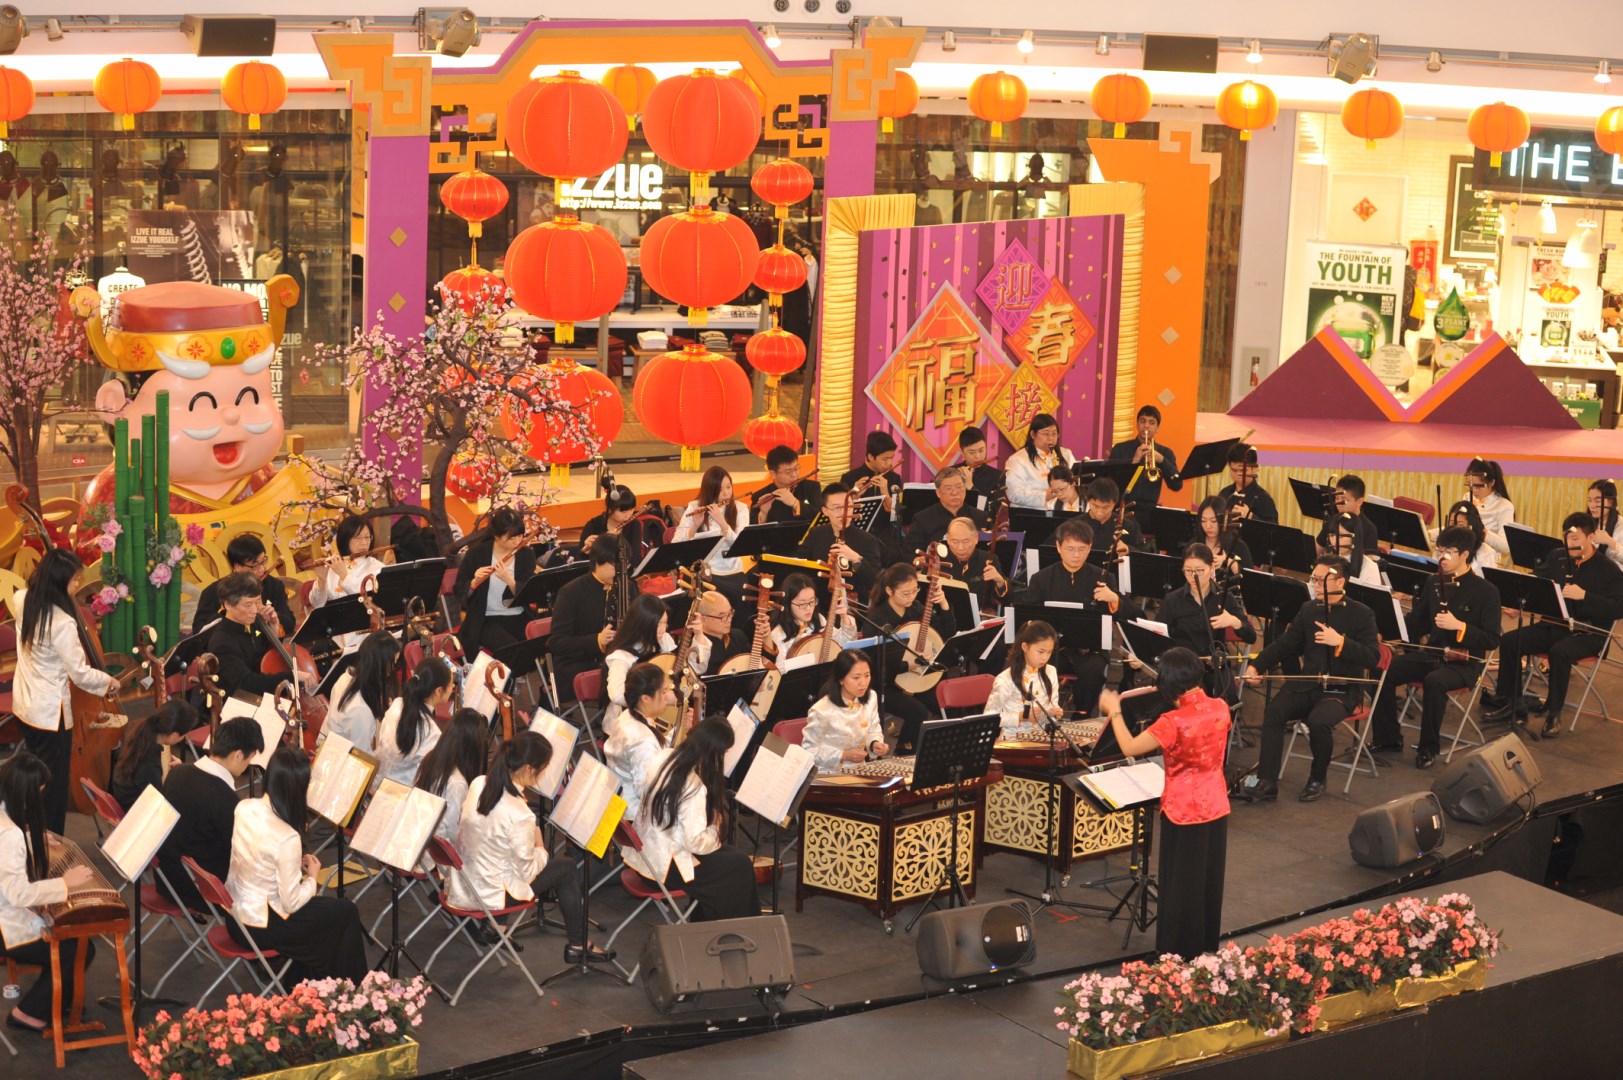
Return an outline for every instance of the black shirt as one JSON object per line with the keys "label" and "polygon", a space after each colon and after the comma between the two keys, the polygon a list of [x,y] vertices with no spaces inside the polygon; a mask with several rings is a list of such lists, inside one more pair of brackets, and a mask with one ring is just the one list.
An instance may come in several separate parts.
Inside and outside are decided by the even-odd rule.
{"label": "black shirt", "polygon": [[263,657],[274,648],[269,638],[258,626],[248,626],[223,618],[209,636],[208,649],[219,661],[218,680],[226,694],[241,692],[267,694],[294,677],[288,673],[262,674],[260,668]]}
{"label": "black shirt", "polygon": [[[274,574],[261,579],[262,598],[271,605],[276,612],[284,635],[292,633],[298,626],[292,613],[285,583]],[[205,586],[200,596],[192,625],[191,633],[195,635],[214,620],[222,618],[223,611],[218,598],[218,580]]]}
{"label": "black shirt", "polygon": [[[860,560],[846,574],[846,580],[857,588],[859,598],[868,596],[879,574],[885,569],[885,557],[883,547],[879,540],[867,531],[849,527],[844,534],[844,543],[858,554]],[[826,563],[834,540],[834,533],[831,525],[823,524],[813,529],[795,552],[796,557]],[[826,600],[826,580],[818,579],[818,595]]]}
{"label": "black shirt", "polygon": [[750,654],[753,644],[753,627],[751,633],[743,633],[735,629],[728,632],[724,638],[705,633],[711,644],[710,659],[709,666],[700,674],[707,675],[715,675],[727,661],[736,656]]}
{"label": "black shirt", "polygon": [[973,521],[979,530],[987,529],[988,525],[984,514],[967,502],[956,512],[949,511],[938,502],[920,511],[913,516],[906,539],[909,546],[915,552],[923,549],[925,545],[942,539],[951,521],[957,517],[966,517]]}
{"label": "black shirt", "polygon": [[[1323,602],[1311,600],[1304,604],[1279,638],[1262,650],[1251,664],[1257,672],[1264,672],[1287,656],[1299,657],[1304,675],[1328,675],[1332,678],[1362,678],[1379,663],[1378,631],[1374,613],[1359,602],[1344,600],[1327,609]],[[1321,621],[1346,637],[1339,651],[1333,647],[1316,643],[1314,639]],[[1354,702],[1364,695],[1365,685],[1339,686],[1332,681],[1327,690],[1345,692]],[[1287,691],[1320,690],[1326,688],[1315,682],[1288,681],[1283,685]]]}
{"label": "black shirt", "polygon": [[160,849],[159,861],[165,877],[174,888],[176,899],[193,911],[208,910],[181,860],[188,856],[223,882],[228,876],[235,810],[238,800],[234,789],[219,778],[204,771],[195,763],[174,767],[163,786],[163,795],[179,813],[178,821]]}
{"label": "black shirt", "polygon": [[560,696],[565,700],[574,700],[573,680],[576,675],[602,666],[604,657],[598,643],[598,635],[606,625],[607,589],[594,577],[588,574],[564,584],[557,594],[552,613],[553,622],[549,645],[554,661],[554,675]]}
{"label": "black shirt", "polygon": [[[791,511],[786,503],[779,499],[774,499],[769,506],[764,520],[767,524],[799,520],[809,523],[820,508],[822,500],[821,489],[815,480],[801,479],[789,490],[800,503],[799,513]],[[769,493],[778,489],[774,483],[752,493],[749,500],[751,508],[750,523],[759,523],[763,520],[757,512],[759,501]]]}
{"label": "black shirt", "polygon": [[971,485],[974,490],[990,498],[1004,487],[1005,477],[1003,470],[992,464],[986,463],[975,467],[972,472]]}
{"label": "black shirt", "polygon": [[[1501,609],[1500,596],[1497,587],[1468,570],[1442,585],[1446,592],[1448,610],[1467,624],[1463,632],[1436,628],[1435,619],[1440,612],[1440,580],[1434,577],[1415,599],[1405,625],[1414,641],[1437,647],[1466,649],[1477,662],[1500,643],[1501,631]],[[1442,662],[1442,654],[1432,653],[1431,658]]]}
{"label": "black shirt", "polygon": [[993,611],[1002,599],[992,581],[986,579],[985,570],[992,558],[986,551],[977,549],[962,563],[950,553],[941,560],[941,570],[944,575],[965,583],[975,593],[982,614]]}
{"label": "black shirt", "polygon": [[110,780],[109,791],[127,813],[148,786],[162,787],[162,747],[154,744],[148,750],[140,762],[136,764],[128,782],[120,781],[118,774],[121,770],[116,768]]}
{"label": "black shirt", "polygon": [[1189,585],[1185,585],[1168,594],[1158,610],[1157,621],[1167,624],[1169,637],[1173,645],[1187,648],[1202,656],[1211,655],[1211,646],[1214,641],[1221,646],[1226,631],[1211,629],[1209,620],[1224,611],[1239,617],[1242,625],[1234,631],[1247,644],[1256,641],[1256,632],[1249,620],[1245,618],[1237,594],[1221,598],[1209,591],[1198,603],[1192,594]]}
{"label": "black shirt", "polygon": [[[1262,486],[1254,482],[1247,486],[1243,494],[1243,501],[1250,510],[1252,517],[1258,520],[1277,524],[1279,520],[1279,513],[1273,498]],[[1218,495],[1233,505],[1236,487],[1232,483],[1220,489]]]}
{"label": "black shirt", "polygon": [[[1584,589],[1587,595],[1581,600],[1566,600],[1566,608],[1571,618],[1603,628],[1608,628],[1615,619],[1623,618],[1623,570],[1611,561],[1602,550],[1597,549],[1593,556],[1570,571],[1570,581]],[[1564,549],[1557,549],[1538,571],[1540,576],[1550,577],[1559,582],[1566,581],[1572,561]]]}
{"label": "black shirt", "polygon": [[[1134,505],[1153,505],[1158,503],[1163,483],[1169,490],[1177,491],[1182,489],[1182,479],[1178,476],[1176,456],[1170,449],[1158,443],[1156,447],[1162,480],[1152,482],[1142,473],[1138,475],[1137,482],[1132,484],[1124,494],[1127,501]],[[1137,438],[1116,443],[1110,451],[1108,460],[1120,462],[1131,462],[1140,444]],[[1141,464],[1147,466],[1147,460]]]}
{"label": "black shirt", "polygon": [[1066,570],[1062,562],[1057,562],[1031,576],[1026,589],[1017,600],[1023,604],[1043,604],[1052,602],[1082,603],[1099,607],[1094,595],[1096,586],[1102,582],[1120,597],[1115,615],[1119,618],[1136,618],[1142,614],[1142,609],[1129,597],[1121,594],[1111,575],[1090,563],[1073,573]]}
{"label": "black shirt", "polygon": [[[1110,519],[1102,523],[1093,518],[1091,514],[1084,513],[1081,518],[1094,532],[1093,550],[1102,552],[1109,550],[1115,530],[1114,520]],[[1147,551],[1151,549],[1144,539],[1139,523],[1132,514],[1124,515],[1122,526],[1124,532],[1123,539],[1130,550]]]}
{"label": "black shirt", "polygon": [[[463,621],[458,635],[468,655],[475,655],[484,644],[482,639],[488,595],[494,575],[489,576],[477,588],[473,587],[473,576],[478,569],[492,565],[494,552],[493,541],[487,540],[474,546],[464,553],[455,582],[455,593],[463,608]],[[536,571],[536,553],[532,547],[521,547],[513,555],[513,587],[507,590],[506,598],[509,605]],[[529,613],[525,607],[510,607],[510,615],[519,616]]]}
{"label": "black shirt", "polygon": [[[1353,514],[1352,517],[1357,524],[1362,550],[1369,555],[1378,552],[1379,538],[1378,531],[1373,522],[1362,514]],[[1320,548],[1330,549],[1329,536],[1330,530],[1335,518],[1321,526],[1316,539]]]}

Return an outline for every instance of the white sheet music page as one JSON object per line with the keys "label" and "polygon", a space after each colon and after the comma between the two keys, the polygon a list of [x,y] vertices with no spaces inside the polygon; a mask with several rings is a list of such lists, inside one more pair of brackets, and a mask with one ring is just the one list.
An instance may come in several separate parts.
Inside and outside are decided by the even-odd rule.
{"label": "white sheet music page", "polygon": [[156,786],[149,785],[102,844],[102,851],[127,882],[135,882],[148,866],[179,819],[179,812],[165,798]]}
{"label": "white sheet music page", "polygon": [[529,726],[529,730],[543,736],[552,748],[552,754],[545,769],[533,787],[536,792],[549,799],[555,799],[563,782],[580,729],[544,709],[538,709]]}
{"label": "white sheet music page", "polygon": [[781,822],[788,816],[796,797],[815,767],[815,759],[804,748],[787,742],[769,733],[761,744],[737,793],[738,802],[768,821]]}
{"label": "white sheet music page", "polygon": [[370,781],[376,766],[375,759],[358,751],[348,740],[334,733],[329,733],[312,762],[308,801],[308,810],[341,827],[347,823]]}
{"label": "white sheet music page", "polygon": [[724,759],[724,774],[730,777],[753,738],[757,727],[757,722],[743,703],[739,702],[734,705],[727,717],[729,725],[732,729],[734,737],[732,746],[726,753]]}
{"label": "white sheet music page", "polygon": [[493,718],[498,706],[495,696],[491,693],[486,684],[486,673],[492,664],[497,662],[492,654],[481,651],[466,674],[463,690],[463,707],[475,709],[488,719]]}
{"label": "white sheet music page", "polygon": [[220,717],[221,722],[241,717],[253,718],[260,727],[263,737],[264,749],[250,760],[251,765],[267,768],[271,756],[279,746],[286,727],[286,721],[276,709],[273,695],[261,695],[241,696],[233,694],[224,701]]}
{"label": "white sheet music page", "polygon": [[618,789],[618,780],[611,771],[594,757],[582,756],[575,764],[574,770],[549,819],[578,845],[585,847],[592,841],[598,825]]}
{"label": "white sheet music page", "polygon": [[385,778],[380,784],[358,826],[351,845],[356,851],[377,859],[397,869],[408,872],[414,869],[429,839],[444,813],[445,800],[424,790],[412,788]]}

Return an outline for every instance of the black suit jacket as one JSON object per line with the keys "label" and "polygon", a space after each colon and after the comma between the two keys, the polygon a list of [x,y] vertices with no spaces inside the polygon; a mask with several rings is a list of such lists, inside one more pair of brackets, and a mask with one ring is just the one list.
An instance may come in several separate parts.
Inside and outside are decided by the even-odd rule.
{"label": "black suit jacket", "polygon": [[208,648],[219,660],[218,679],[227,694],[239,691],[261,694],[271,692],[291,678],[288,673],[262,674],[260,668],[263,658],[273,647],[267,635],[256,626],[247,626],[223,618],[210,635]]}
{"label": "black suit jacket", "polygon": [[575,701],[573,682],[575,675],[602,667],[604,658],[596,637],[607,624],[606,613],[607,593],[600,581],[588,574],[567,583],[558,592],[553,610],[553,622],[549,645],[553,658],[555,679],[560,696],[565,701]]}
{"label": "black suit jacket", "polygon": [[[1283,634],[1259,653],[1252,665],[1257,672],[1265,672],[1285,656],[1300,656],[1302,675],[1327,675],[1332,678],[1364,678],[1379,662],[1378,628],[1373,612],[1361,603],[1345,600],[1328,610],[1322,602],[1313,599],[1303,605]],[[1346,637],[1340,650],[1316,643],[1314,638],[1321,621]],[[1367,687],[1362,683],[1339,687],[1349,702],[1361,700]],[[1286,681],[1286,691],[1323,690],[1319,683]],[[1332,682],[1329,689],[1334,691],[1339,688]]]}
{"label": "black suit jacket", "polygon": [[178,901],[195,911],[207,910],[180,859],[190,856],[203,868],[224,881],[228,874],[237,795],[233,789],[192,763],[172,768],[163,790],[164,797],[178,810],[179,820],[160,849],[159,860],[163,873],[173,887]]}
{"label": "black suit jacket", "polygon": [[914,514],[906,537],[907,545],[914,552],[922,550],[925,545],[942,539],[951,521],[956,517],[966,517],[973,521],[978,529],[985,530],[989,527],[985,515],[967,501],[956,513],[949,511],[939,502]]}
{"label": "black suit jacket", "polygon": [[[1489,651],[1498,646],[1501,636],[1501,606],[1498,588],[1467,570],[1450,588],[1447,601],[1449,610],[1466,624],[1461,632],[1436,628],[1435,619],[1440,612],[1438,579],[1429,582],[1415,599],[1406,622],[1412,640],[1441,648],[1464,648],[1475,661],[1481,661]],[[1430,658],[1441,660],[1440,654],[1431,653]]]}
{"label": "black suit jacket", "polygon": [[[488,539],[470,548],[465,554],[459,566],[455,586],[455,593],[464,610],[464,618],[458,635],[468,656],[476,655],[482,645],[481,639],[489,588],[489,578],[476,589],[472,584],[473,576],[479,568],[492,565],[493,543]],[[514,587],[512,594],[516,594],[535,573],[536,555],[533,548],[526,546],[518,550],[514,557]],[[521,614],[526,609],[514,608],[513,614]]]}
{"label": "black suit jacket", "polygon": [[[284,635],[293,633],[297,626],[291,608],[285,584],[279,577],[271,575],[261,580],[261,586],[264,599],[271,604],[277,613]],[[191,634],[197,634],[208,624],[221,617],[223,613],[218,598],[218,580],[205,586],[200,595],[191,630]]]}

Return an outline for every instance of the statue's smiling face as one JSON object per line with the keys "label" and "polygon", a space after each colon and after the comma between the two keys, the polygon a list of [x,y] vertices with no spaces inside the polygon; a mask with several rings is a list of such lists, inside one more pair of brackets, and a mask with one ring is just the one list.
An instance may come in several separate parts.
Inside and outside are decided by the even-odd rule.
{"label": "statue's smiling face", "polygon": [[[141,416],[155,412],[157,393],[168,391],[170,404],[170,476],[173,483],[193,489],[229,484],[260,469],[273,460],[282,443],[285,427],[271,390],[271,372],[266,366],[251,374],[246,366],[212,366],[199,378],[185,378],[165,368],[148,376],[134,400],[122,400],[110,410],[130,420],[132,434],[139,431]],[[124,399],[122,390],[113,390],[114,398]],[[108,383],[104,393],[119,383]],[[98,404],[109,405],[98,395]]]}

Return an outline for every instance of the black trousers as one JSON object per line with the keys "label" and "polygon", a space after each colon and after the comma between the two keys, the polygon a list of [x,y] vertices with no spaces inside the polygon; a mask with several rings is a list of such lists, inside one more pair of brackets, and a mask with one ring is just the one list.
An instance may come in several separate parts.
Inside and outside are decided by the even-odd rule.
{"label": "black trousers", "polygon": [[[539,899],[551,890],[555,895],[564,919],[568,944],[572,946],[585,945],[587,940],[586,921],[577,862],[567,853],[549,855],[548,864],[531,882],[531,890]],[[516,902],[509,896],[509,903]]]}
{"label": "black trousers", "polygon": [[525,627],[533,618],[527,613],[503,616],[485,616],[480,631],[480,639],[472,651],[476,653],[479,647],[492,651],[525,640]]}
{"label": "black trousers", "polygon": [[1545,654],[1549,659],[1548,688],[1545,715],[1550,718],[1558,717],[1564,705],[1572,667],[1577,660],[1598,656],[1606,638],[1596,634],[1575,632],[1560,624],[1541,622],[1504,634],[1501,640],[1497,693],[1502,700],[1509,700],[1516,687],[1516,677],[1523,659],[1531,655]]}
{"label": "black trousers", "polygon": [[[42,970],[32,985],[16,1003],[16,1007],[32,1019],[52,1022],[53,984],[50,963],[50,950],[48,941],[41,939],[7,949],[0,945],[0,955],[22,964],[39,966]],[[60,945],[62,972],[62,997],[64,1013],[69,1009],[73,994],[77,951],[82,941],[86,950],[86,974],[95,954],[94,940],[87,938],[70,938],[62,941]]]}
{"label": "black trousers", "polygon": [[54,731],[39,729],[23,724],[23,742],[28,750],[43,761],[50,771],[50,780],[45,793],[45,826],[47,830],[61,835],[65,834],[65,819],[71,788],[71,760],[73,732],[66,728]]}
{"label": "black trousers", "polygon": [[1108,656],[1100,652],[1085,652],[1072,648],[1061,648],[1054,654],[1053,663],[1059,676],[1072,675],[1076,681],[1072,689],[1072,703],[1074,708],[1086,715],[1091,715],[1096,709],[1099,697],[1106,684],[1108,668]]}
{"label": "black trousers", "polygon": [[1333,749],[1335,728],[1350,714],[1357,702],[1344,701],[1342,695],[1327,694],[1321,689],[1287,690],[1277,695],[1264,712],[1258,772],[1260,781],[1276,781],[1281,772],[1286,728],[1295,721],[1304,721],[1307,725],[1312,758],[1309,780],[1325,782]]}
{"label": "black trousers", "polygon": [[1477,664],[1443,662],[1442,654],[1398,653],[1391,662],[1385,684],[1373,710],[1371,737],[1372,743],[1389,745],[1403,741],[1396,705],[1397,689],[1404,685],[1420,683],[1422,698],[1422,718],[1418,749],[1435,754],[1440,752],[1441,728],[1447,710],[1447,695],[1451,692],[1473,686],[1482,668]]}
{"label": "black trousers", "polygon": [[697,859],[692,881],[683,881],[679,867],[672,863],[665,882],[666,887],[672,891],[681,890],[698,903],[693,921],[707,921],[760,915],[759,895],[756,888],[752,858],[731,845],[723,845],[716,850]]}
{"label": "black trousers", "polygon": [[924,700],[910,695],[893,684],[888,687],[884,696],[884,712],[901,719],[901,726],[895,741],[896,746],[912,748],[916,744],[922,724],[932,715]]}
{"label": "black trousers", "polygon": [[1187,959],[1218,949],[1226,862],[1226,816],[1210,822],[1191,825],[1175,824],[1162,814],[1158,879],[1158,909],[1156,921],[1156,953],[1175,953]]}
{"label": "black trousers", "polygon": [[[365,933],[358,910],[352,900],[320,895],[313,897],[288,918],[284,918],[273,909],[268,910],[268,924],[265,928],[249,927],[254,942],[263,950],[273,950],[293,962],[282,984],[289,989],[305,980],[333,977],[360,982],[369,970],[365,949]],[[249,944],[236,920],[229,922],[229,933],[241,944]],[[272,959],[271,965],[278,968],[279,962]]]}

